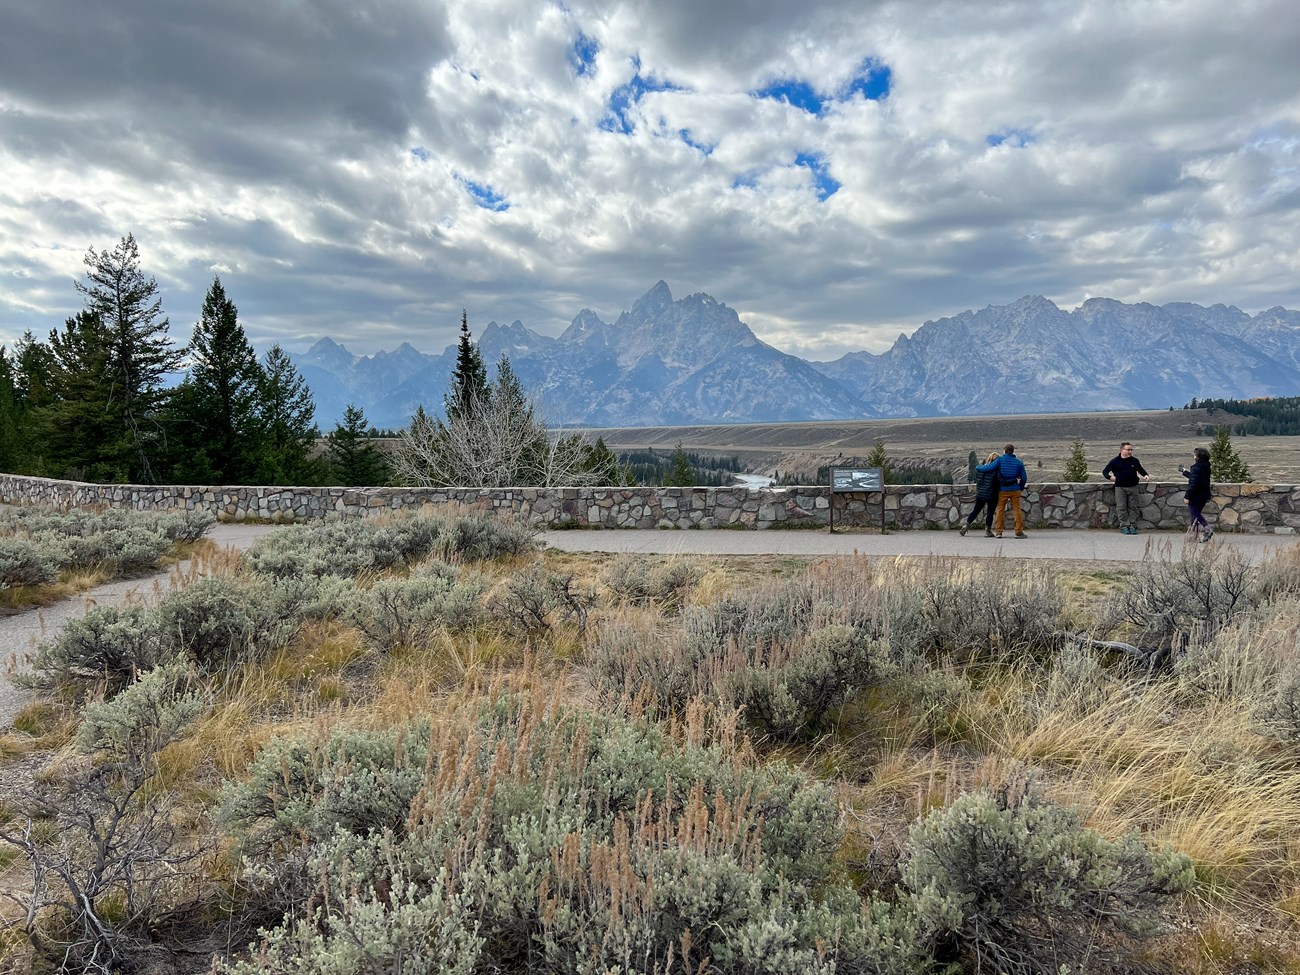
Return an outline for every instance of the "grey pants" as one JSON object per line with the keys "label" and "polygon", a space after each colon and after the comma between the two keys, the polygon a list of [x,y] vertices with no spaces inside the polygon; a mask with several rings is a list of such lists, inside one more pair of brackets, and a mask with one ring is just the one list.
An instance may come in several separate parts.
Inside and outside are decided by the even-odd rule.
{"label": "grey pants", "polygon": [[1115,498],[1116,520],[1119,527],[1135,527],[1139,511],[1139,486],[1125,486],[1115,485]]}

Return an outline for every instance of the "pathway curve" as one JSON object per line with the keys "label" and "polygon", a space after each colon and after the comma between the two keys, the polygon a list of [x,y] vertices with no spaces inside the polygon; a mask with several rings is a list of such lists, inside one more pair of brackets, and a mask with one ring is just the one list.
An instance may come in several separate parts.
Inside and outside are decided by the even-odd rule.
{"label": "pathway curve", "polygon": [[[146,577],[109,582],[48,606],[35,608],[7,617],[0,617],[0,661],[4,662],[6,679],[0,680],[0,729],[7,727],[18,713],[33,699],[32,692],[16,687],[7,677],[14,673],[28,669],[28,658],[39,643],[56,633],[70,620],[79,619],[96,606],[120,606],[133,601],[148,602],[157,600],[170,589],[173,570],[182,572],[190,568],[187,561],[178,566]],[[221,546],[243,550],[276,526],[216,524],[206,536]]]}

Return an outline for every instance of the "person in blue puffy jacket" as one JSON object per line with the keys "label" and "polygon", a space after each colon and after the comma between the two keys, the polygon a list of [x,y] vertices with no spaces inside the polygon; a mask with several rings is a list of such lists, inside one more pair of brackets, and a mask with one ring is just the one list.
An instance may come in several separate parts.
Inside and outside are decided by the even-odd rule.
{"label": "person in blue puffy jacket", "polygon": [[1005,446],[1003,455],[997,459],[999,482],[999,494],[994,526],[995,536],[1002,537],[1007,509],[1011,508],[1014,517],[1015,537],[1019,539],[1028,537],[1023,530],[1023,513],[1021,503],[1021,493],[1027,484],[1027,476],[1024,464],[1014,453],[1014,445],[1009,443]]}

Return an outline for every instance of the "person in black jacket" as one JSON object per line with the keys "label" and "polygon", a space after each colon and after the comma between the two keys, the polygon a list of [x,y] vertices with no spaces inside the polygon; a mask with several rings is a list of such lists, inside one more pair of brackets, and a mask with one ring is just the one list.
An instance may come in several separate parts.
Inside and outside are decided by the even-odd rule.
{"label": "person in black jacket", "polygon": [[958,530],[963,537],[982,509],[985,514],[985,536],[992,538],[994,534],[992,528],[996,503],[1000,492],[998,454],[995,450],[989,453],[984,464],[976,467],[976,498],[975,503],[964,525]]}
{"label": "person in black jacket", "polygon": [[1189,516],[1189,531],[1194,534],[1198,534],[1200,543],[1208,542],[1214,532],[1202,514],[1204,505],[1211,499],[1211,483],[1212,473],[1209,451],[1203,447],[1196,447],[1194,453],[1195,461],[1189,471],[1180,465],[1179,472],[1188,478],[1189,482],[1185,495]]}
{"label": "person in black jacket", "polygon": [[1149,480],[1149,476],[1137,458],[1132,454],[1133,448],[1131,442],[1123,442],[1121,446],[1119,455],[1112,459],[1102,470],[1102,476],[1112,481],[1115,486],[1115,505],[1116,517],[1121,533],[1128,534],[1137,534],[1136,522],[1139,503],[1139,480]]}

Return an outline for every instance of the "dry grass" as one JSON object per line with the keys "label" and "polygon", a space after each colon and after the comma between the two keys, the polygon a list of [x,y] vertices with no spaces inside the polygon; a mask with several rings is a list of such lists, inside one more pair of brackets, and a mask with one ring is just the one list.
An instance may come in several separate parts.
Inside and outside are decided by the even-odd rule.
{"label": "dry grass", "polygon": [[[1292,933],[1300,911],[1300,758],[1262,735],[1251,719],[1251,705],[1225,687],[1191,693],[1170,678],[1151,681],[1109,673],[1078,660],[985,667],[968,691],[925,707],[905,688],[887,684],[862,693],[843,707],[836,729],[820,741],[764,751],[764,758],[792,760],[838,788],[846,813],[845,862],[868,883],[888,883],[912,820],[968,791],[1031,778],[1055,801],[1080,807],[1089,825],[1111,838],[1136,829],[1154,846],[1170,845],[1193,858],[1199,881],[1189,929],[1164,944],[1187,975],[1245,971],[1300,972],[1300,953]],[[736,716],[713,714],[697,702],[684,716],[652,715],[648,695],[628,690],[619,702],[597,697],[583,666],[584,648],[602,628],[632,629],[651,639],[665,618],[659,609],[601,604],[593,613],[585,639],[571,626],[556,626],[532,648],[487,624],[468,634],[437,633],[426,645],[381,653],[367,649],[355,628],[339,622],[305,624],[291,645],[262,663],[245,665],[213,687],[214,704],[188,735],[161,753],[158,791],[185,797],[186,819],[214,798],[222,782],[241,777],[261,748],[278,735],[327,735],[336,727],[395,727],[417,718],[428,718],[450,736],[485,699],[505,685],[538,701],[610,707],[664,722],[673,735],[722,737],[747,756],[756,747],[736,731]],[[699,560],[699,579],[685,602],[704,606],[779,578],[810,576],[819,593],[868,592],[887,578],[922,586],[935,572],[955,580],[993,569],[913,560],[716,558]],[[1068,626],[1087,629],[1127,575],[1126,569],[1077,565],[1056,573]],[[36,705],[21,713],[14,728],[35,741],[0,739],[0,751],[66,745],[75,726],[54,705]],[[537,556],[548,568],[597,586],[608,556],[548,551]],[[239,572],[238,556],[197,548],[182,583],[198,572]],[[1252,630],[1249,638],[1273,644],[1291,632],[1286,618]],[[530,560],[515,559],[484,569],[498,580],[520,571]],[[229,856],[212,857],[212,877],[233,870]]]}

